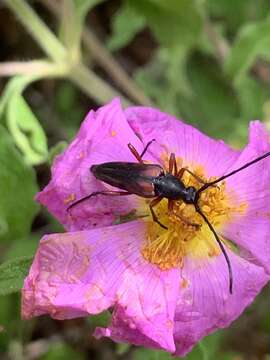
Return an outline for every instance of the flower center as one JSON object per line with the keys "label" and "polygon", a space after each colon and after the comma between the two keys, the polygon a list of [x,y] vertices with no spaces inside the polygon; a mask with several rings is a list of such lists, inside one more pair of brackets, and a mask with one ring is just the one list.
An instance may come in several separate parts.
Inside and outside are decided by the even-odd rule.
{"label": "flower center", "polygon": [[[168,211],[168,199],[163,199],[154,209],[159,221],[169,229],[163,229],[160,225],[153,221],[148,219],[146,241],[141,251],[144,258],[149,262],[155,264],[164,271],[174,267],[182,267],[185,256],[204,257],[211,257],[219,255],[221,251],[213,235],[201,215],[196,212],[194,205],[186,204],[181,200],[173,202],[173,208],[171,212]],[[241,213],[246,209],[245,205],[232,206],[232,202],[225,190],[225,182],[221,182],[215,187],[210,187],[200,194],[198,203],[202,211],[217,231],[235,212]],[[182,179],[185,186],[194,186],[197,190],[203,185],[190,174],[186,171]],[[215,178],[206,179],[203,169],[198,167],[192,171],[205,182],[213,181]]]}

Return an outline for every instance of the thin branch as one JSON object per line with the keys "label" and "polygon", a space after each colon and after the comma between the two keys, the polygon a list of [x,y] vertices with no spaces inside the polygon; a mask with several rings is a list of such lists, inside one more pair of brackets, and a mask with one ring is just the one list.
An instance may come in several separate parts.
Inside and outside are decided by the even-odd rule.
{"label": "thin branch", "polygon": [[15,61],[13,62],[0,62],[0,76],[26,75],[33,75],[35,74],[47,76],[48,75],[58,76],[62,76],[66,75],[67,71],[65,64],[61,65],[55,64],[51,62],[43,60],[32,60],[34,61],[20,62]]}
{"label": "thin branch", "polygon": [[[219,64],[223,65],[227,57],[230,52],[230,45],[226,39],[220,36],[220,35],[213,26],[210,20],[206,20],[204,25],[205,31],[207,35],[209,40],[213,46],[215,50],[215,56]],[[261,61],[263,60],[258,59],[254,65],[252,66],[251,71],[259,79],[263,82],[270,83],[270,67],[267,62]]]}
{"label": "thin branch", "polygon": [[261,81],[265,83],[269,83],[270,81],[270,67],[268,63],[267,62],[260,59],[258,59],[255,64],[252,68],[251,70]]}
{"label": "thin branch", "polygon": [[[123,69],[117,62],[108,50],[106,49],[89,28],[85,27],[83,33],[82,39],[85,46],[91,54],[92,59],[98,63],[108,74],[123,91],[134,101],[139,104],[147,106],[151,106],[152,102],[128,75]],[[43,2],[48,8],[51,11],[57,16],[60,16],[60,9],[56,0],[43,0]]]}
{"label": "thin branch", "polygon": [[215,50],[215,55],[218,62],[219,62],[222,66],[230,50],[230,47],[227,41],[223,38],[220,35],[213,26],[209,20],[206,20],[204,24],[205,31],[209,39]]}
{"label": "thin branch", "polygon": [[123,90],[127,95],[135,101],[135,102],[145,106],[153,106],[153,104],[149,98],[145,94],[128,75],[123,69],[116,61],[110,53],[101,43],[93,33],[87,28],[85,28],[82,39],[86,47],[87,47],[93,58],[108,74]]}
{"label": "thin branch", "polygon": [[[5,0],[6,5],[11,9],[48,56],[53,60],[56,66],[63,66],[66,70],[65,75],[71,79],[75,84],[89,96],[96,100],[100,104],[106,103],[115,97],[121,97],[122,102],[127,106],[132,104],[112,86],[100,78],[92,71],[80,62],[73,63],[71,58],[68,55],[67,51],[63,45],[40,18],[34,10],[23,0]],[[76,73],[78,76],[76,79]]]}
{"label": "thin branch", "polygon": [[39,45],[48,56],[55,61],[62,61],[66,56],[66,50],[64,47],[54,34],[44,23],[28,3],[23,0],[4,0],[5,3],[13,12],[24,26],[25,28],[37,42]]}
{"label": "thin branch", "polygon": [[69,79],[88,95],[93,99],[99,103],[104,103],[109,102],[112,98],[116,96],[120,96],[124,107],[133,105],[124,97],[119,93],[116,92],[116,90],[103,80],[97,76],[94,72],[90,71],[86,66],[81,63],[74,66],[70,71],[68,75]]}

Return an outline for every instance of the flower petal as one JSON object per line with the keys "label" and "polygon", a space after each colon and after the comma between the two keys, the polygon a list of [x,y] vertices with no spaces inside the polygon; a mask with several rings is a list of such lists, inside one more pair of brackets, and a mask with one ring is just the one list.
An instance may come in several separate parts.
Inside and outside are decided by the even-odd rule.
{"label": "flower petal", "polygon": [[191,126],[185,124],[181,121],[170,115],[153,108],[147,107],[130,107],[125,110],[125,115],[130,125],[138,136],[146,143],[153,138],[157,140],[148,150],[156,159],[162,163],[162,154],[165,152],[169,154],[173,152],[179,157],[181,157],[185,166],[200,165],[206,170],[208,176],[222,176],[231,165],[235,162],[239,155],[239,151],[233,150],[221,140],[217,141],[210,138]]}
{"label": "flower petal", "polygon": [[104,336],[110,336],[114,341],[121,342],[126,342],[158,349],[164,349],[170,352],[174,352],[175,348],[173,336],[173,322],[177,296],[179,287],[178,285],[180,272],[178,268],[167,271],[163,271],[155,266],[142,261],[140,266],[126,274],[126,278],[122,283],[118,293],[118,301],[113,314],[113,320],[111,326],[106,329],[102,329],[98,328],[95,334],[97,337]]}
{"label": "flower petal", "polygon": [[[244,203],[247,205],[247,210],[242,214],[235,215],[222,231],[222,235],[238,244],[240,248],[245,250],[246,255],[250,260],[263,265],[268,273],[270,273],[270,239],[269,235],[270,223],[270,157],[269,157],[232,176],[226,180],[228,191],[233,193],[236,197],[239,204]],[[250,138],[249,143],[242,153],[238,160],[229,171],[237,168],[265,153],[270,151],[269,134],[261,123],[257,121],[250,124]]]}
{"label": "flower petal", "polygon": [[63,154],[57,157],[52,168],[52,178],[49,184],[36,197],[39,202],[46,206],[51,213],[64,225],[66,229],[71,231],[89,229],[96,226],[110,225],[116,220],[118,216],[127,214],[137,207],[137,197],[133,196],[115,198],[102,196],[98,196],[82,203],[72,209],[70,215],[67,211],[67,207],[73,202],[95,191],[106,190],[117,190],[95,179],[90,170],[90,165],[113,161],[136,161],[127,146],[129,142],[133,144],[139,152],[143,147],[141,142],[127,123],[121,107],[120,101],[116,99],[109,104],[100,108],[97,112],[90,111],[82,125],[78,134]]}
{"label": "flower petal", "polygon": [[176,346],[176,355],[183,356],[204,336],[220,328],[226,327],[241,314],[244,309],[252,302],[257,294],[269,279],[263,268],[250,263],[228,250],[227,250],[233,270],[233,294],[229,294],[229,282],[227,265],[222,254],[202,262],[197,259],[186,258],[182,274],[182,286],[176,309],[174,334]]}
{"label": "flower petal", "polygon": [[[112,324],[107,328],[96,327],[94,335],[98,340],[102,337],[110,337],[114,341],[120,343],[127,343],[132,344],[138,346],[142,346],[150,348],[159,350],[164,348],[160,344],[154,341],[137,329],[132,320],[126,318],[124,311],[120,307],[116,307],[118,308],[114,310],[112,318]],[[168,351],[173,352],[175,351],[175,345],[169,346],[164,344]],[[164,342],[162,338],[160,339]]]}
{"label": "flower petal", "polygon": [[160,347],[170,351],[174,351],[173,328],[174,313],[178,291],[179,270],[162,271],[142,258],[140,251],[145,235],[145,224],[140,221],[133,221],[125,224],[82,232],[49,235],[43,238],[32,266],[23,288],[23,300],[22,313],[24,318],[49,313],[53,318],[64,319],[98,313],[114,305],[116,313],[121,313],[121,321],[129,324],[131,330],[136,329],[141,335],[142,339],[146,337],[149,343],[154,342]]}

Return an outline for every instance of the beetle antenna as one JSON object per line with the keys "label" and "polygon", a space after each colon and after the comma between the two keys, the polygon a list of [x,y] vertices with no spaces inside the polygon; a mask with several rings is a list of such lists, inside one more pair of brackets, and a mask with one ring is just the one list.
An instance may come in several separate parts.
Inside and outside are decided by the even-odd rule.
{"label": "beetle antenna", "polygon": [[214,185],[219,182],[231,176],[260,161],[269,156],[270,156],[270,152],[268,152],[263,155],[249,162],[235,170],[227,174],[226,174],[215,180],[207,183],[202,186],[197,192],[197,198],[200,193],[205,190],[209,187]]}
{"label": "beetle antenna", "polygon": [[233,278],[232,269],[229,257],[222,242],[218,236],[214,228],[205,215],[201,210],[198,204],[195,204],[195,208],[196,210],[204,220],[213,234],[223,254],[226,261],[228,267],[229,277],[229,290],[230,294],[232,294],[233,282]]}
{"label": "beetle antenna", "polygon": [[76,206],[83,202],[84,202],[89,199],[93,197],[94,196],[99,195],[105,193],[101,191],[96,191],[98,192],[94,192],[72,203],[67,207],[66,211],[69,212],[70,212],[71,209]]}

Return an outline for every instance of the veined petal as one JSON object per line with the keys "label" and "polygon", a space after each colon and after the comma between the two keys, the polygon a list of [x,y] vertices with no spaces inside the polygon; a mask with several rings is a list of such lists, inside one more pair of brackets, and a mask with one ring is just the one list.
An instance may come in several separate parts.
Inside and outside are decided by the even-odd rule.
{"label": "veined petal", "polygon": [[198,165],[202,166],[205,171],[207,176],[222,176],[230,166],[232,166],[238,157],[240,152],[232,149],[221,140],[218,141],[210,138],[190,125],[185,124],[181,121],[170,115],[153,108],[147,107],[130,107],[125,110],[125,115],[130,125],[138,136],[146,143],[155,137],[156,141],[149,149],[149,153],[161,163],[163,162],[163,157],[164,153],[169,154],[173,152],[183,160],[183,166],[194,166]]}
{"label": "veined petal", "polygon": [[110,336],[114,341],[121,342],[129,342],[136,345],[151,346],[149,347],[164,349],[170,352],[174,352],[175,348],[173,336],[173,329],[174,325],[173,321],[178,291],[178,284],[180,269],[172,269],[168,271],[163,271],[154,265],[142,261],[138,267],[134,267],[128,272],[118,292],[118,299],[117,304],[114,310],[112,323],[110,327],[106,329],[98,329],[95,336]]}
{"label": "veined petal", "polygon": [[50,314],[53,318],[64,319],[98,313],[114,305],[117,313],[121,312],[121,321],[128,324],[132,330],[136,329],[140,333],[142,338],[147,337],[148,341],[157,343],[160,347],[170,351],[174,351],[173,328],[173,321],[178,289],[177,278],[179,278],[179,269],[173,269],[165,272],[146,262],[142,257],[140,250],[146,231],[144,222],[134,221],[120,225],[87,231],[62,234],[49,235],[43,238],[28,276],[24,283],[22,313],[24,318],[45,314]]}
{"label": "veined petal", "polygon": [[[142,346],[151,348],[156,349],[163,349],[160,345],[145,335],[134,326],[132,320],[126,320],[122,310],[119,306],[114,312],[112,316],[112,324],[107,328],[97,327],[94,332],[94,336],[98,339],[102,337],[110,337],[113,341],[121,343],[129,343],[138,346]],[[175,345],[173,348],[175,352]]]}
{"label": "veined petal", "polygon": [[[26,318],[47,313],[58,320],[98,313],[109,308],[113,309],[112,324],[107,328],[97,328],[96,337],[107,336],[116,341],[131,343],[169,351],[183,356],[204,336],[219,328],[227,326],[249,305],[256,295],[269,279],[270,269],[269,223],[270,213],[270,160],[265,160],[229,178],[218,187],[200,192],[199,205],[225,242],[232,267],[233,281],[233,295],[229,291],[229,277],[227,263],[216,243],[206,236],[205,225],[192,206],[180,201],[174,203],[170,213],[166,200],[161,201],[155,208],[158,217],[169,229],[162,229],[148,217],[147,222],[137,221],[111,226],[118,216],[126,215],[133,210],[140,210],[149,203],[136,196],[111,198],[99,196],[80,204],[68,213],[67,208],[75,201],[95,191],[116,189],[96,179],[90,171],[91,165],[114,161],[137,162],[126,145],[130,142],[140,153],[150,140],[155,139],[144,156],[144,160],[160,164],[167,169],[170,154],[175,153],[179,166],[189,166],[197,176],[190,177],[186,172],[182,179],[186,186],[198,186],[202,179],[221,176],[253,159],[269,150],[269,135],[260,123],[256,122],[251,125],[250,142],[241,154],[220,141],[216,141],[169,115],[151,108],[133,107],[123,111],[117,99],[95,112],[90,112],[75,139],[65,152],[56,159],[52,171],[52,181],[36,198],[49,209],[68,230],[86,230],[62,234],[47,235],[43,239],[24,285],[22,314]],[[239,253],[233,253],[226,240],[230,240],[238,245]]]}
{"label": "veined petal", "polygon": [[[236,243],[243,252],[243,256],[247,256],[249,260],[263,265],[268,273],[270,273],[270,238],[269,234],[270,224],[270,157],[269,157],[247,168],[231,177],[226,180],[228,191],[232,193],[237,202],[246,204],[246,210],[241,214],[236,215],[226,225],[222,230],[222,235]],[[257,121],[250,124],[250,138],[249,143],[242,153],[238,160],[229,171],[233,170],[263,154],[270,151],[270,138],[269,134],[261,123]]]}
{"label": "veined petal", "polygon": [[23,314],[25,318],[48,313],[53,317],[62,319],[76,317],[78,311],[85,315],[98,313],[113,305],[116,300],[116,293],[121,283],[122,276],[128,267],[129,262],[138,262],[138,243],[144,232],[144,225],[136,222],[131,222],[125,224],[86,231],[47,235],[42,239],[29,274],[25,281],[23,292]]}
{"label": "veined petal", "polygon": [[96,191],[109,190],[116,190],[116,189],[95,179],[90,170],[91,165],[112,161],[137,161],[126,146],[129,142],[136,147],[137,151],[142,151],[143,147],[141,142],[130,127],[126,120],[119,100],[115,99],[109,104],[102,107],[96,112],[90,111],[82,125],[78,134],[63,154],[57,157],[52,168],[52,177],[50,183],[36,197],[39,202],[46,206],[51,213],[64,225],[66,229],[71,231],[88,229],[106,225],[111,225],[118,216],[127,214],[137,207],[137,197],[133,196],[123,198],[119,197],[117,199],[100,195],[82,203],[72,209],[70,213],[67,212],[67,207],[76,200],[77,200]]}
{"label": "veined petal", "polygon": [[246,307],[250,304],[261,289],[269,279],[269,275],[267,275],[263,268],[250,263],[227,249],[233,272],[233,294],[229,294],[228,268],[223,255],[209,259],[202,262],[197,259],[187,258],[182,273],[182,279],[180,282],[180,293],[176,309],[174,335],[176,346],[176,355],[184,356],[203,336],[207,335],[217,329],[226,327],[241,314]]}

